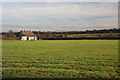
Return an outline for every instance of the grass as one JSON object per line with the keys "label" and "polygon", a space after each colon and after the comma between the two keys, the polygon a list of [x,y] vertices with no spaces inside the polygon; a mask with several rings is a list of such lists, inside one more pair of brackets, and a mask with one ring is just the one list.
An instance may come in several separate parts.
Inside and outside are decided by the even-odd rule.
{"label": "grass", "polygon": [[12,41],[2,41],[2,70],[3,68],[2,77],[5,78],[93,78],[91,77],[100,78],[119,78],[118,73],[119,75],[120,71],[118,69],[118,40],[51,40],[31,41],[14,41],[10,40]]}

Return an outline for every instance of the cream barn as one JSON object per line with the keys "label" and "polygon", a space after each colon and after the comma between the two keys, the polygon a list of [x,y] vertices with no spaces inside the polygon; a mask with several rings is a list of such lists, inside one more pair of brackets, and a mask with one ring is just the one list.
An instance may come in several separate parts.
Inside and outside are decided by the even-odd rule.
{"label": "cream barn", "polygon": [[31,31],[20,31],[17,35],[17,37],[20,37],[22,41],[23,40],[37,40],[37,38],[35,34]]}

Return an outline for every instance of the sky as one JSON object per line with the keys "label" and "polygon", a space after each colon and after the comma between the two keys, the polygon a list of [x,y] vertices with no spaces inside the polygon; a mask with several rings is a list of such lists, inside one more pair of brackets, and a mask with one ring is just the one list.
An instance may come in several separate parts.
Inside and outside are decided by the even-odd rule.
{"label": "sky", "polygon": [[120,0],[2,0],[2,2],[118,2]]}
{"label": "sky", "polygon": [[[2,4],[2,31],[8,31],[11,29],[14,31],[26,30],[39,31],[77,31],[95,29],[101,29],[114,28],[118,28],[118,3],[116,2],[96,2],[92,1],[94,2],[74,2],[70,1],[72,2],[11,2],[4,1]],[[106,1],[104,0],[97,0],[100,1]],[[107,1],[109,0],[105,0]],[[117,1],[119,0],[115,0]]]}

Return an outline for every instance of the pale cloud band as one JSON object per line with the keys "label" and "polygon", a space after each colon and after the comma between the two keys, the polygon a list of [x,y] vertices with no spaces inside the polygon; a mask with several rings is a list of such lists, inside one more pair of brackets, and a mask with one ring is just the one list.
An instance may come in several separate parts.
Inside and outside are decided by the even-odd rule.
{"label": "pale cloud band", "polygon": [[[41,2],[38,3],[34,2],[24,2],[20,3],[16,2],[12,3],[13,2],[4,2],[3,5],[3,24],[8,25],[21,25],[25,27],[15,27],[3,26],[3,30],[6,31],[11,28],[11,29],[18,30],[22,29],[41,30],[53,30],[54,27],[54,30],[64,30],[67,25],[66,31],[67,30],[82,30],[89,29],[112,28],[117,28],[118,26],[118,3],[116,2],[101,2],[103,3],[97,2],[45,2],[47,3]],[[48,28],[44,27],[42,26],[49,26]],[[30,26],[28,27],[25,26]],[[33,27],[30,27],[31,26]],[[40,27],[41,26],[43,27]]]}
{"label": "pale cloud band", "polygon": [[2,2],[116,2],[120,1],[120,0],[2,0]]}

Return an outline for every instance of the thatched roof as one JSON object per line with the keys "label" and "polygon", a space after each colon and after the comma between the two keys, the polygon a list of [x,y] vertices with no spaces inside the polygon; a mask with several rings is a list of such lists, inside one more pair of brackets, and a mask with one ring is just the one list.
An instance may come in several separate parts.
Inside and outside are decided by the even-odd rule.
{"label": "thatched roof", "polygon": [[20,31],[17,35],[18,37],[23,36],[32,37],[36,37],[36,35],[31,31]]}

